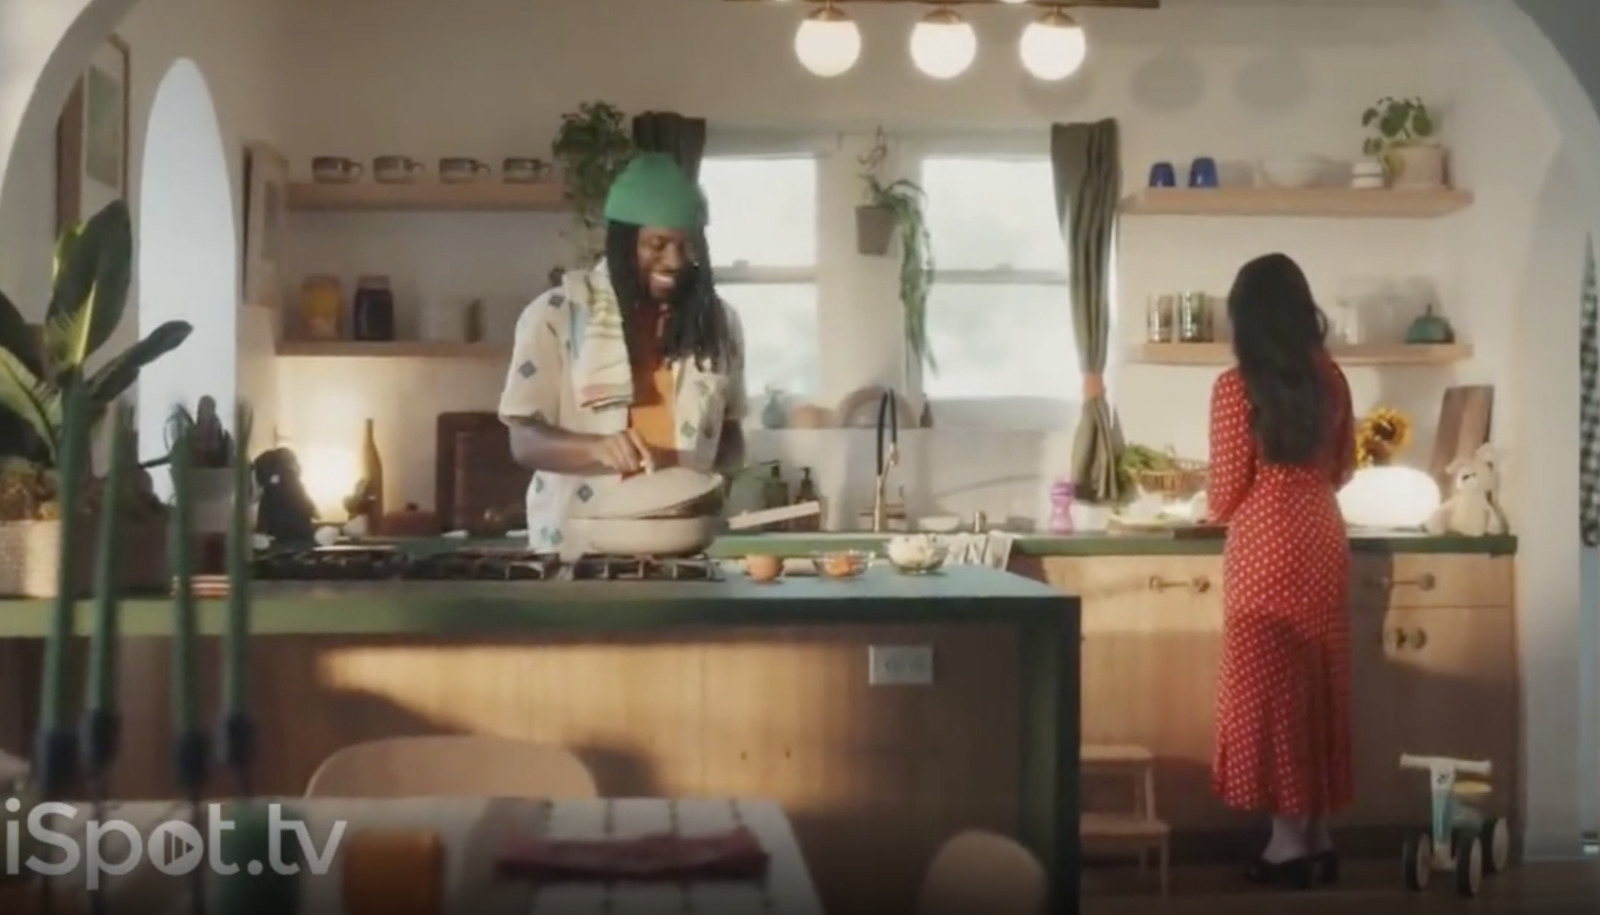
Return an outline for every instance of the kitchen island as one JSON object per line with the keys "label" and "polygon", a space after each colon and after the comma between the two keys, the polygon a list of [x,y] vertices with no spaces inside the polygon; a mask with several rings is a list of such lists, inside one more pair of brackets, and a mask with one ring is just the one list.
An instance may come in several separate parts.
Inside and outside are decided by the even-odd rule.
{"label": "kitchen island", "polygon": [[[1076,897],[1079,625],[1076,599],[1038,582],[984,567],[951,568],[938,575],[907,576],[876,566],[856,581],[790,578],[765,586],[730,573],[722,581],[256,582],[253,690],[263,734],[258,792],[298,794],[322,758],[349,743],[404,733],[489,733],[570,745],[589,763],[604,794],[627,796],[745,796],[777,799],[791,816],[831,911],[904,910],[937,843],[966,827],[1017,833],[1061,874],[1060,891]],[[128,740],[116,786],[118,796],[167,796],[170,601],[135,598],[124,603],[123,708]],[[22,746],[36,700],[36,650],[49,625],[49,601],[0,601],[7,746]],[[869,676],[869,646],[932,648],[932,683],[875,685]],[[226,601],[201,601],[201,631],[222,633]],[[208,641],[207,683],[216,684],[216,640]],[[87,635],[92,619],[88,602],[80,605],[76,630]]]}

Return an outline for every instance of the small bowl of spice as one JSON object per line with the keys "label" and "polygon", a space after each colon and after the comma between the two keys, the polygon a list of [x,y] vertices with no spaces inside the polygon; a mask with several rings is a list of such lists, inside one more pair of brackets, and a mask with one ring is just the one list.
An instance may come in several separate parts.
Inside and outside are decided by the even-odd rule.
{"label": "small bowl of spice", "polygon": [[810,557],[818,575],[825,578],[841,580],[858,578],[864,574],[872,557],[871,553],[858,550],[838,550],[813,553]]}

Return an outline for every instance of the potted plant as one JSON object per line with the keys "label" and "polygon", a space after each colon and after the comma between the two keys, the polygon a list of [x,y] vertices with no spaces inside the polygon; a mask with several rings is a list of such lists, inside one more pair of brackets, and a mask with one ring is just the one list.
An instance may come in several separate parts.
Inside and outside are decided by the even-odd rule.
{"label": "potted plant", "polygon": [[605,101],[580,103],[576,111],[564,114],[552,147],[553,158],[562,170],[568,200],[573,207],[576,226],[571,237],[583,267],[594,264],[603,252],[604,205],[612,183],[637,153],[625,115],[620,109]]}
{"label": "potted plant", "polygon": [[1363,145],[1364,154],[1381,160],[1393,187],[1408,189],[1438,189],[1446,186],[1443,149],[1435,138],[1438,122],[1421,99],[1415,97],[1400,99],[1385,96],[1362,114],[1362,124],[1370,133]]}
{"label": "potted plant", "polygon": [[190,456],[190,485],[193,498],[194,530],[202,535],[226,533],[231,522],[234,482],[233,468],[234,438],[225,429],[218,414],[214,398],[206,396],[199,399],[196,409],[192,413],[183,405],[176,406],[170,415],[167,426],[167,445],[169,450],[181,442],[187,442]]}
{"label": "potted plant", "polygon": [[[92,373],[86,371],[87,360],[106,342],[123,316],[132,269],[132,232],[127,205],[119,200],[104,208],[83,225],[65,230],[56,247],[53,290],[42,324],[30,325],[10,300],[0,293],[0,595],[51,596],[55,592],[59,539],[58,462],[64,437],[63,414],[66,389],[75,382],[85,385],[91,424],[97,424],[112,404],[135,383],[142,368],[181,344],[193,329],[185,322],[167,322]],[[163,510],[150,489],[148,473],[129,474],[129,492],[106,494],[89,484],[85,510],[98,511],[101,505],[130,512],[132,520],[164,525]],[[156,530],[147,536],[130,531],[128,542],[139,545],[126,556],[129,586],[137,588],[165,582],[165,537]],[[87,576],[93,564],[80,556],[74,563]],[[155,582],[148,581],[148,569],[156,570]]]}
{"label": "potted plant", "polygon": [[881,173],[887,154],[887,142],[880,128],[871,150],[858,160],[863,167],[864,201],[856,210],[857,245],[859,253],[872,256],[886,255],[896,234],[901,243],[899,296],[903,307],[908,357],[936,371],[937,365],[926,338],[926,305],[933,281],[934,267],[930,238],[925,219],[925,193],[917,183],[905,178],[885,182]]}

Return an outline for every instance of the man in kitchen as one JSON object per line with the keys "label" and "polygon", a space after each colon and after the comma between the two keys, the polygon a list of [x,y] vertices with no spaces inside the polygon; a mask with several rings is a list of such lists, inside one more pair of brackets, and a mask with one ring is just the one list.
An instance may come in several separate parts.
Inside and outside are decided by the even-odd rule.
{"label": "man in kitchen", "polygon": [[743,462],[742,420],[747,410],[741,333],[736,315],[716,294],[703,238],[708,219],[705,198],[669,155],[644,152],[615,179],[605,204],[605,256],[591,269],[569,271],[560,286],[535,299],[520,315],[498,414],[508,426],[513,458],[533,473],[526,495],[530,546],[537,551],[560,550],[564,523],[573,499],[585,501],[621,477],[673,464],[705,471],[728,469]]}

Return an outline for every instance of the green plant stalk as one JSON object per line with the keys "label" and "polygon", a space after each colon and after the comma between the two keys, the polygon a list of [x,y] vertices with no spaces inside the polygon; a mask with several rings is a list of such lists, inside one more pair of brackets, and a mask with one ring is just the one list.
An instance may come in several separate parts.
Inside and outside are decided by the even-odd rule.
{"label": "green plant stalk", "polygon": [[116,710],[116,657],[119,621],[120,576],[119,523],[121,513],[118,501],[125,488],[132,448],[134,412],[130,405],[122,404],[117,408],[105,492],[100,511],[95,584],[95,625],[91,645],[89,684],[90,710],[108,712]]}
{"label": "green plant stalk", "polygon": [[192,471],[188,428],[180,426],[179,439],[172,447],[171,477],[174,495],[170,532],[171,567],[174,584],[172,711],[173,726],[178,734],[194,733],[199,729],[197,633],[197,611],[193,589]]}
{"label": "green plant stalk", "polygon": [[249,705],[250,576],[251,536],[248,519],[251,500],[251,477],[248,449],[254,415],[243,400],[236,405],[232,456],[233,499],[228,542],[228,615],[225,646],[224,715],[235,715],[247,712]]}
{"label": "green plant stalk", "polygon": [[39,725],[42,733],[54,732],[66,726],[65,705],[69,670],[66,654],[73,631],[76,601],[74,568],[84,463],[88,449],[88,427],[85,416],[85,388],[81,382],[72,384],[66,393],[65,415],[66,429],[62,452],[60,501],[61,509],[57,588],[44,662],[44,684]]}

